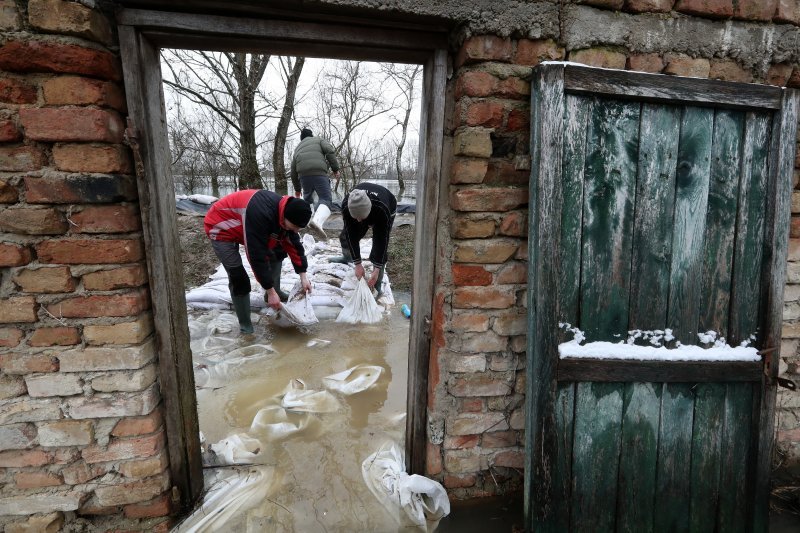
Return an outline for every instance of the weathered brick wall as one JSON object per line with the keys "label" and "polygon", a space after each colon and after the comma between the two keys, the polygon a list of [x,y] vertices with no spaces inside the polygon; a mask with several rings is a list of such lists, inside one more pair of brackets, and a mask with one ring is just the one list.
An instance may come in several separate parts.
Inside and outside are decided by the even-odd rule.
{"label": "weathered brick wall", "polygon": [[[434,343],[430,368],[428,475],[441,480],[455,498],[486,496],[520,487],[524,453],[524,423],[527,245],[531,66],[547,60],[567,60],[600,67],[796,87],[800,87],[800,50],[782,45],[785,35],[798,35],[796,26],[800,23],[800,2],[793,0],[585,0],[563,8],[561,34],[529,29],[536,39],[506,38],[495,35],[472,35],[464,41],[454,60],[454,72],[448,87],[446,167],[450,184],[440,209],[446,226],[439,233],[439,262],[434,310]],[[800,191],[795,193],[786,306],[782,374],[797,379],[800,371]],[[800,465],[800,394],[782,390],[779,395],[778,446],[788,465]],[[774,44],[759,49],[760,39],[727,47],[723,34],[741,32],[774,36]],[[697,43],[670,37],[670,24],[697,37]],[[628,33],[624,28],[633,25],[651,38],[643,45],[643,35]]]}
{"label": "weathered brick wall", "polygon": [[110,22],[93,2],[0,0],[0,183],[0,525],[7,531],[55,531],[62,523],[87,517],[100,526],[109,514],[119,528],[161,530],[170,508],[170,488],[144,251],[136,187],[128,149],[122,143],[126,108],[119,61]]}

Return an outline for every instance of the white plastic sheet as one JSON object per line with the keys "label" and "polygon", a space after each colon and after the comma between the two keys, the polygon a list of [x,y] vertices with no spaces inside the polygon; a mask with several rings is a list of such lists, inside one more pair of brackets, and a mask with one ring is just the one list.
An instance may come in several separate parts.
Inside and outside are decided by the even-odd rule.
{"label": "white plastic sheet", "polygon": [[210,446],[210,448],[217,456],[222,463],[232,465],[252,462],[261,450],[262,446],[261,442],[248,436],[247,434],[234,434]]}
{"label": "white plastic sheet", "polygon": [[274,324],[283,328],[290,327],[307,326],[315,324],[319,322],[310,299],[304,291],[300,289],[299,284],[292,289],[289,295],[287,302],[283,304],[281,309],[277,311],[269,309],[267,315]]}
{"label": "white plastic sheet", "polygon": [[423,476],[406,474],[403,455],[394,443],[387,442],[379,450],[368,457],[362,464],[362,476],[369,489],[387,510],[402,524],[404,517],[417,526],[429,532],[435,529],[441,519],[450,513],[450,504],[445,489],[437,482]]}
{"label": "white plastic sheet", "polygon": [[328,389],[346,395],[352,395],[363,391],[373,386],[379,378],[383,370],[381,366],[365,365],[358,365],[344,371],[328,376],[322,378],[323,386]]}
{"label": "white plastic sheet", "polygon": [[173,529],[173,533],[196,533],[229,530],[231,520],[262,503],[266,499],[273,489],[275,475],[272,467],[262,466],[250,468],[244,471],[236,469],[228,469],[217,471],[214,478],[208,483],[209,488],[204,497],[202,505],[196,509],[193,513]]}
{"label": "white plastic sheet", "polygon": [[352,323],[374,323],[379,322],[382,318],[382,308],[375,300],[365,279],[361,278],[358,282],[352,295],[336,319],[337,322]]}
{"label": "white plastic sheet", "polygon": [[269,406],[260,409],[254,418],[250,428],[250,433],[257,436],[263,441],[275,441],[289,437],[306,429],[309,425],[311,415],[308,413],[290,413],[280,406]]}
{"label": "white plastic sheet", "polygon": [[288,385],[281,400],[281,406],[285,409],[298,412],[310,412],[321,413],[334,412],[340,410],[340,405],[337,399],[327,391],[321,390],[320,391],[307,389],[306,385],[301,379],[294,379]]}

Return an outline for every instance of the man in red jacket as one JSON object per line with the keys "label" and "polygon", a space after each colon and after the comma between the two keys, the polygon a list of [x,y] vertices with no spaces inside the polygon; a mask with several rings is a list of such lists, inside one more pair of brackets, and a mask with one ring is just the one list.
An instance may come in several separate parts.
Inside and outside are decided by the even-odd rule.
{"label": "man in red jacket", "polygon": [[227,273],[233,306],[239,321],[241,333],[253,333],[250,315],[250,281],[242,262],[238,247],[243,245],[254,275],[259,284],[265,289],[265,302],[275,310],[281,309],[281,301],[286,301],[286,295],[280,289],[281,263],[288,253],[296,272],[300,275],[301,285],[304,291],[311,292],[311,286],[306,274],[307,262],[298,232],[308,224],[311,216],[311,207],[305,200],[288,196],[282,196],[268,190],[242,190],[225,196],[213,204],[204,219],[205,232],[211,240],[212,247]]}

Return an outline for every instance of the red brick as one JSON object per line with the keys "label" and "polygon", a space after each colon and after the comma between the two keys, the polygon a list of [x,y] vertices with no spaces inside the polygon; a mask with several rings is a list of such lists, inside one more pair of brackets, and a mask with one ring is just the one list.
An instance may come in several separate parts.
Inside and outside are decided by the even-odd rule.
{"label": "red brick", "polygon": [[590,5],[597,7],[618,10],[622,8],[625,0],[581,0],[579,3]]}
{"label": "red brick", "polygon": [[666,65],[663,71],[666,74],[703,78],[707,78],[710,72],[710,64],[709,60],[701,58],[693,58],[679,54],[666,54],[665,59]]}
{"label": "red brick", "polygon": [[734,18],[752,21],[771,21],[776,11],[778,4],[778,0],[736,0],[733,4],[734,14]]}
{"label": "red brick", "polygon": [[660,73],[664,67],[664,61],[660,55],[655,53],[648,53],[646,54],[635,54],[628,57],[626,67],[629,70],[651,73]]}
{"label": "red brick", "polygon": [[116,112],[101,109],[73,107],[61,107],[59,108],[25,108],[20,110],[20,121],[25,133],[26,138],[43,141],[94,141],[116,143],[121,143],[124,129],[122,120]]}
{"label": "red brick", "polygon": [[512,132],[529,131],[530,127],[530,110],[527,106],[522,108],[516,108],[511,110],[508,115],[506,130]]}
{"label": "red brick", "polygon": [[126,437],[144,435],[155,432],[161,426],[163,421],[161,411],[157,409],[148,415],[142,417],[124,418],[119,421],[112,430],[111,434],[116,437]]}
{"label": "red brick", "polygon": [[121,145],[64,144],[53,147],[53,158],[55,166],[60,170],[72,172],[121,173],[131,173],[131,164],[127,148]]}
{"label": "red brick", "polygon": [[128,518],[148,518],[166,516],[170,514],[172,510],[170,493],[166,493],[148,502],[137,504],[126,505],[124,508],[124,515]]}
{"label": "red brick", "polygon": [[511,447],[517,445],[517,436],[515,431],[499,431],[497,432],[490,432],[482,434],[481,443],[481,448],[492,448]]}
{"label": "red brick", "polygon": [[164,448],[165,440],[163,430],[148,436],[119,439],[118,438],[112,439],[108,446],[91,445],[81,450],[81,454],[84,460],[88,463],[94,463],[148,457],[155,455]]}
{"label": "red brick", "polygon": [[39,372],[44,373],[55,372],[59,370],[59,362],[54,356],[47,354],[42,354],[30,355],[22,353],[9,353],[5,354],[0,354],[0,367],[2,371],[8,374],[27,374]]}
{"label": "red brick", "polygon": [[512,45],[510,39],[505,39],[497,36],[489,35],[483,36],[474,36],[469,38],[465,41],[457,55],[456,62],[457,67],[466,63],[471,63],[479,61],[510,61],[512,50]]}
{"label": "red brick", "polygon": [[35,103],[37,99],[37,92],[34,86],[21,80],[10,78],[0,78],[0,102],[15,104],[28,104]]}
{"label": "red brick", "polygon": [[8,180],[0,179],[0,203],[8,204],[13,203],[17,203],[19,200],[19,193],[16,187]]}
{"label": "red brick", "polygon": [[118,85],[111,82],[75,76],[58,76],[46,81],[42,85],[45,103],[49,105],[94,105],[113,108],[124,112],[126,108],[124,95]]}
{"label": "red brick", "polygon": [[455,436],[447,436],[444,441],[443,446],[444,448],[449,450],[456,449],[464,449],[473,448],[478,445],[480,439],[480,435],[459,435]]}
{"label": "red brick", "polygon": [[475,188],[455,191],[451,196],[451,205],[454,210],[459,211],[508,211],[528,203],[528,189],[504,188]]}
{"label": "red brick", "polygon": [[590,48],[570,51],[569,56],[569,60],[575,62],[597,67],[617,69],[625,69],[627,57],[623,53],[603,47],[597,47],[595,48]]}
{"label": "red brick", "polygon": [[515,303],[516,299],[515,293],[506,288],[490,287],[459,287],[454,290],[453,295],[452,304],[454,308],[471,308],[494,309],[506,309]]}
{"label": "red brick", "polygon": [[34,347],[53,346],[62,346],[75,345],[80,343],[80,336],[77,328],[71,327],[53,327],[51,328],[40,328],[35,330],[28,342],[29,345]]}
{"label": "red brick", "polygon": [[455,310],[452,314],[449,329],[458,332],[481,332],[489,330],[489,316],[483,313],[463,313]]}
{"label": "red brick", "polygon": [[530,179],[530,169],[517,169],[513,163],[505,159],[493,158],[489,162],[484,182],[487,185],[507,185],[511,186],[515,185],[527,187]]}
{"label": "red brick", "polygon": [[65,216],[58,210],[51,208],[11,208],[0,211],[0,231],[23,234],[36,235],[55,235],[65,233],[68,227]]}
{"label": "red brick", "polygon": [[793,69],[792,65],[784,63],[776,64],[771,65],[766,75],[765,83],[776,86],[785,86],[791,76]]}
{"label": "red brick", "polygon": [[779,0],[774,17],[775,22],[788,22],[796,25],[800,25],[800,1],[796,0]]}
{"label": "red brick", "polygon": [[459,125],[478,126],[483,126],[491,128],[497,128],[501,126],[503,118],[504,109],[502,104],[496,101],[488,100],[476,101],[470,102],[466,101],[462,101],[460,106],[462,110],[462,119]]}
{"label": "red brick", "polygon": [[455,97],[458,101],[462,96],[479,97],[485,97],[493,95],[494,91],[500,81],[490,73],[482,71],[466,71],[460,74],[456,82]]}
{"label": "red brick", "polygon": [[511,76],[499,81],[495,91],[495,96],[512,99],[521,99],[528,100],[531,93],[530,82],[524,80],[516,77]]}
{"label": "red brick", "polygon": [[442,463],[441,446],[426,442],[426,460],[425,471],[427,476],[435,476],[442,472]]}
{"label": "red brick", "polygon": [[68,318],[86,318],[110,316],[114,317],[133,316],[149,308],[149,293],[144,290],[140,290],[133,293],[109,295],[80,296],[63,300],[59,302],[47,305],[47,310],[54,316]]}
{"label": "red brick", "polygon": [[135,265],[107,270],[97,271],[85,274],[82,279],[84,286],[87,290],[114,290],[124,288],[128,288],[141,286],[147,282],[147,274],[143,265]]}
{"label": "red brick", "polygon": [[12,278],[15,284],[20,288],[22,292],[33,293],[55,293],[72,292],[75,288],[75,282],[68,267],[62,266],[60,267],[50,267],[27,269],[23,269],[17,272]]}
{"label": "red brick", "polygon": [[673,4],[675,0],[626,0],[625,9],[634,13],[651,12],[670,12]]}
{"label": "red brick", "polygon": [[524,458],[525,460],[524,452],[520,451],[505,451],[500,453],[499,453],[494,457],[493,466],[514,468],[519,469],[524,469]]}
{"label": "red brick", "polygon": [[40,261],[44,263],[79,264],[133,263],[143,259],[142,241],[138,239],[115,239],[111,240],[89,239],[61,239],[39,243],[36,247],[37,254]]}
{"label": "red brick", "polygon": [[459,264],[452,264],[453,282],[456,286],[485,286],[492,284],[492,274],[484,268],[480,266],[465,265]]}
{"label": "red brick", "polygon": [[790,238],[800,238],[800,217],[791,217],[790,226]]}
{"label": "red brick", "polygon": [[101,51],[70,44],[42,41],[22,41],[10,40],[0,47],[0,69],[17,72],[54,72],[79,74],[118,81],[121,79],[121,70],[117,57],[107,51]]}
{"label": "red brick", "polygon": [[456,475],[448,474],[444,476],[443,483],[445,487],[449,489],[473,487],[476,482],[476,478],[475,474]]}
{"label": "red brick", "polygon": [[37,306],[35,299],[30,296],[13,296],[9,298],[0,299],[0,323],[27,323],[36,322],[37,318],[36,310]]}
{"label": "red brick", "polygon": [[743,68],[737,63],[734,61],[720,61],[714,60],[710,65],[709,78],[727,81],[750,83],[753,81],[753,76],[751,72]]}
{"label": "red brick", "polygon": [[98,41],[105,44],[110,44],[113,38],[108,20],[97,10],[77,2],[67,2],[60,0],[30,0],[28,6],[29,21],[32,27],[51,33],[58,33],[76,36]]}
{"label": "red brick", "polygon": [[53,203],[57,204],[74,203],[108,203],[135,200],[138,196],[135,181],[129,176],[66,176],[58,178],[50,178],[28,177],[24,178],[26,201],[30,203]]}
{"label": "red brick", "polygon": [[39,169],[46,164],[46,157],[43,151],[37,146],[0,146],[0,171],[20,172],[21,171],[33,171]]}
{"label": "red brick", "polygon": [[15,484],[17,489],[25,489],[46,487],[64,485],[60,475],[48,472],[40,471],[38,472],[20,472],[15,475]]}
{"label": "red brick", "polygon": [[496,276],[496,284],[521,284],[527,282],[527,263],[514,263],[512,264],[507,264],[503,266]]}
{"label": "red brick", "polygon": [[713,18],[725,18],[733,16],[733,0],[677,0],[674,10],[684,13],[694,15]]}
{"label": "red brick", "polygon": [[502,218],[498,232],[501,235],[520,237],[526,237],[528,231],[526,214],[515,210]]}
{"label": "red brick", "polygon": [[455,238],[462,239],[483,238],[493,236],[495,232],[496,225],[494,220],[489,218],[483,218],[475,219],[461,216],[463,217],[454,217],[451,221],[451,236]]}
{"label": "red brick", "polygon": [[471,413],[482,412],[484,408],[484,400],[481,398],[466,398],[461,400],[461,407],[460,412]]}
{"label": "red brick", "polygon": [[9,119],[0,120],[0,142],[11,142],[19,140],[23,137],[17,126],[15,121]]}
{"label": "red brick", "polygon": [[482,182],[486,174],[489,162],[485,159],[478,159],[456,158],[453,162],[451,169],[451,177],[450,182],[454,184],[465,183],[473,184]]}
{"label": "red brick", "polygon": [[14,347],[18,345],[24,336],[24,332],[20,329],[16,328],[0,328],[0,347]]}
{"label": "red brick", "polygon": [[52,463],[52,456],[48,453],[40,449],[33,449],[31,450],[17,450],[0,452],[0,467],[5,468],[14,468],[37,467]]}
{"label": "red brick", "polygon": [[[786,84],[787,87],[792,88],[796,88],[794,89],[800,88],[800,68],[794,68],[792,74]],[[800,157],[800,152],[798,152],[798,157]],[[795,166],[798,167],[797,163]]]}
{"label": "red brick", "polygon": [[551,39],[545,40],[536,40],[520,39],[517,43],[516,52],[514,58],[514,63],[531,66],[537,65],[541,62],[546,61],[562,60],[565,56],[565,49],[561,46]]}
{"label": "red brick", "polygon": [[72,485],[82,484],[105,474],[109,471],[110,465],[88,465],[82,461],[77,461],[61,471],[65,484]]}
{"label": "red brick", "polygon": [[5,31],[15,31],[20,29],[20,18],[19,9],[13,0],[2,0],[0,3],[0,30]]}
{"label": "red brick", "polygon": [[12,243],[0,243],[0,267],[20,266],[29,263],[32,257],[29,248],[25,246]]}
{"label": "red brick", "polygon": [[[511,385],[502,378],[489,375],[476,375],[472,377],[454,380],[449,384],[448,389],[454,396],[463,397],[482,396],[486,397],[497,396],[507,396],[511,391]],[[457,418],[454,424],[449,428],[449,432],[454,435],[475,434],[482,433],[490,429],[496,431],[508,429],[508,425],[502,414],[490,412],[476,415],[463,415]]]}
{"label": "red brick", "polygon": [[72,230],[77,233],[118,233],[138,231],[141,229],[141,220],[138,206],[128,205],[113,205],[109,206],[97,206],[87,207],[71,215],[70,219],[73,224]]}

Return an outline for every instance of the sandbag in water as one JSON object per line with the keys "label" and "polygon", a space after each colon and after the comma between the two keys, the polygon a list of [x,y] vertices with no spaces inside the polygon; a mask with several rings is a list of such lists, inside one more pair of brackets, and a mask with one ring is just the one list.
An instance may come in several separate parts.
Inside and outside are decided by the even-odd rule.
{"label": "sandbag in water", "polygon": [[323,386],[328,389],[346,395],[352,395],[363,391],[373,386],[379,378],[383,370],[381,366],[365,365],[358,365],[344,371],[328,376],[322,378]]}
{"label": "sandbag in water", "polygon": [[371,292],[366,280],[362,277],[358,282],[352,295],[336,319],[336,322],[353,323],[374,323],[379,322],[382,318],[382,310],[381,306],[377,304]]}

